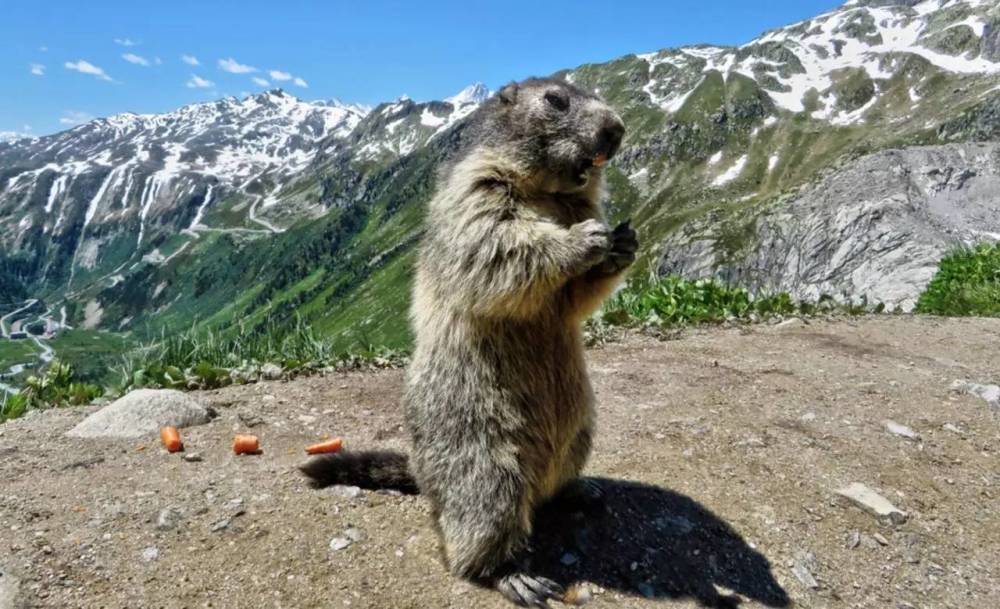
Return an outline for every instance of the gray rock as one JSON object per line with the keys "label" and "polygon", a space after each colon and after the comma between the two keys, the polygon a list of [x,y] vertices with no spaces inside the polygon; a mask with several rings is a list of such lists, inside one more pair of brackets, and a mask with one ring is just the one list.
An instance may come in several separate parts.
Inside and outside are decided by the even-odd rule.
{"label": "gray rock", "polygon": [[776,324],[775,327],[776,329],[785,330],[794,329],[804,327],[806,323],[803,319],[799,318],[790,318]]}
{"label": "gray rock", "polygon": [[861,536],[859,532],[855,531],[850,536],[847,543],[847,547],[850,549],[856,549],[861,543]]}
{"label": "gray rock", "polygon": [[241,498],[237,498],[227,502],[224,506],[224,508],[230,515],[234,517],[242,515],[246,512],[243,499]]}
{"label": "gray rock", "polygon": [[158,560],[160,553],[158,548],[154,546],[146,547],[142,552],[142,559],[147,562]]}
{"label": "gray rock", "polygon": [[67,433],[68,437],[87,438],[133,438],[158,432],[161,427],[170,426],[181,428],[208,423],[210,419],[209,412],[195,400],[186,394],[173,390],[140,389],[131,392],[92,414]]}
{"label": "gray rock", "polygon": [[840,300],[879,302],[909,311],[937,270],[940,259],[959,243],[995,240],[1000,232],[1000,208],[996,204],[996,192],[1000,191],[1000,142],[931,146],[882,151],[851,161],[786,203],[761,207],[750,225],[754,232],[735,256],[727,240],[732,238],[731,223],[721,222],[713,213],[681,227],[664,242],[658,271],[661,275],[678,274],[690,279],[716,277],[729,284],[748,287],[753,293],[788,291],[795,299],[815,301],[824,293]]}
{"label": "gray rock", "polygon": [[0,609],[21,609],[26,606],[23,599],[20,595],[20,579],[13,572],[1,565],[0,566]]}
{"label": "gray rock", "polygon": [[203,458],[200,453],[196,452],[190,453],[184,453],[183,459],[188,462],[201,462]]}
{"label": "gray rock", "polygon": [[952,383],[951,389],[956,392],[968,394],[980,398],[986,402],[988,406],[995,415],[1000,416],[1000,386],[996,385],[989,385],[976,383],[963,380],[957,380]]}
{"label": "gray rock", "polygon": [[886,430],[891,433],[909,440],[919,440],[920,436],[911,428],[907,426],[891,420],[886,420],[884,423]]}
{"label": "gray rock", "polygon": [[264,424],[264,420],[256,413],[246,409],[242,409],[236,414],[241,423],[247,427],[255,427]]}
{"label": "gray rock", "polygon": [[354,527],[350,527],[344,531],[344,536],[353,542],[359,542],[363,541],[367,538],[367,534],[362,530],[358,528]]}
{"label": "gray rock", "polygon": [[908,518],[907,513],[897,508],[885,498],[865,485],[858,483],[853,483],[848,486],[837,491],[837,494],[850,500],[858,506],[883,521],[893,524],[903,524]]}
{"label": "gray rock", "polygon": [[819,589],[819,584],[807,567],[799,563],[795,563],[792,568],[793,575],[806,587],[812,589]]}
{"label": "gray rock", "polygon": [[261,376],[266,380],[278,380],[282,378],[283,374],[283,369],[278,365],[271,363],[267,363],[262,366],[260,370]]}
{"label": "gray rock", "polygon": [[324,490],[324,493],[336,497],[353,499],[361,496],[363,492],[361,488],[357,486],[343,485],[334,485]]}
{"label": "gray rock", "polygon": [[231,518],[225,518],[212,524],[210,528],[211,532],[220,532],[228,529],[232,522]]}
{"label": "gray rock", "polygon": [[818,561],[813,553],[805,551],[799,551],[792,566],[792,573],[803,585],[810,589],[814,590],[820,588],[819,584],[812,573],[818,569]]}
{"label": "gray rock", "polygon": [[176,509],[168,507],[160,511],[157,518],[156,528],[163,531],[174,529],[179,524],[181,517],[180,513]]}
{"label": "gray rock", "polygon": [[340,551],[347,548],[353,543],[349,538],[343,537],[338,536],[331,539],[329,545],[330,551]]}
{"label": "gray rock", "polygon": [[946,423],[941,427],[946,431],[948,431],[959,435],[963,434],[962,430],[956,426],[950,423]]}

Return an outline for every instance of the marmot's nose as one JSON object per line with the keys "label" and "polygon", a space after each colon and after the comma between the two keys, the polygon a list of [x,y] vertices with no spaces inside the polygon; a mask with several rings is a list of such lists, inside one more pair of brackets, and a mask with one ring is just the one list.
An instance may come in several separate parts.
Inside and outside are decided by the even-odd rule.
{"label": "marmot's nose", "polygon": [[597,145],[599,151],[602,152],[610,159],[618,150],[625,132],[625,127],[621,120],[615,115],[608,115],[605,119],[598,134]]}

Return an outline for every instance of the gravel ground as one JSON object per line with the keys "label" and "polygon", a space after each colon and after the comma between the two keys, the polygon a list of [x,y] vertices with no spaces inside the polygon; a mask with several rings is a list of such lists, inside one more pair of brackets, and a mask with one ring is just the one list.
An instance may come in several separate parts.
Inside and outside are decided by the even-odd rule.
{"label": "gravel ground", "polygon": [[[1000,607],[1000,514],[1000,423],[983,400],[951,391],[953,380],[1000,383],[1000,320],[885,318],[690,331],[670,342],[635,336],[590,351],[589,360],[599,405],[599,433],[588,474],[600,479],[609,497],[605,515],[539,515],[532,565],[537,571],[590,592],[590,607],[851,607],[907,609]],[[403,372],[395,370],[262,383],[191,394],[220,414],[211,423],[182,431],[187,453],[167,454],[154,436],[140,441],[67,439],[62,434],[96,408],[42,412],[0,426],[0,607],[245,607],[506,608],[499,596],[450,578],[440,564],[426,505],[421,498],[342,487],[311,490],[294,469],[303,459],[302,447],[328,434],[343,436],[348,447],[405,447],[399,404]],[[903,523],[876,518],[836,493],[851,483],[867,485],[907,515]],[[263,454],[237,457],[229,450],[234,432],[260,435]]]}

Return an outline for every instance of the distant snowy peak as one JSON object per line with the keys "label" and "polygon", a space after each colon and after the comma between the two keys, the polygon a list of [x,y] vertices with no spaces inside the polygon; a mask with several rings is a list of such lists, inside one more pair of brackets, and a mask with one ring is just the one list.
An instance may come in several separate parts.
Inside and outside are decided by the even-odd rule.
{"label": "distant snowy peak", "polygon": [[710,46],[686,47],[639,55],[649,65],[649,82],[643,89],[653,104],[670,113],[680,109],[703,75],[716,70],[724,75],[740,74],[757,82],[779,108],[796,113],[807,111],[807,93],[814,90],[819,94],[820,109],[810,109],[814,118],[829,120],[837,125],[859,121],[867,108],[844,108],[844,100],[837,98],[837,78],[850,70],[862,70],[872,82],[891,80],[905,64],[907,58],[917,57],[936,69],[955,74],[1000,76],[1000,6],[993,0],[852,0],[840,8],[793,25],[773,30],[738,48]]}
{"label": "distant snowy peak", "polygon": [[457,108],[469,104],[480,104],[493,94],[488,87],[481,83],[475,83],[468,86],[455,95],[442,100]]}

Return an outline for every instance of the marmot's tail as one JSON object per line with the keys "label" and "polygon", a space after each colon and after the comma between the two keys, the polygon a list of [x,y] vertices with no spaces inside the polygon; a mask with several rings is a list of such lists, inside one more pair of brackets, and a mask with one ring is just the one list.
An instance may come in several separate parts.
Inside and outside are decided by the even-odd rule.
{"label": "marmot's tail", "polygon": [[382,451],[365,451],[363,452],[342,452],[317,456],[300,466],[300,470],[311,479],[314,486],[321,487],[340,484],[353,485],[369,489],[394,489],[407,494],[419,494],[419,489],[408,467],[408,456],[402,453]]}

